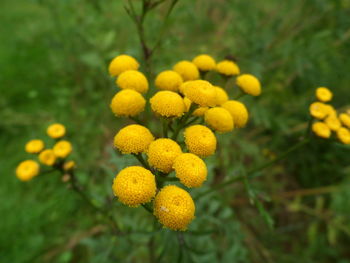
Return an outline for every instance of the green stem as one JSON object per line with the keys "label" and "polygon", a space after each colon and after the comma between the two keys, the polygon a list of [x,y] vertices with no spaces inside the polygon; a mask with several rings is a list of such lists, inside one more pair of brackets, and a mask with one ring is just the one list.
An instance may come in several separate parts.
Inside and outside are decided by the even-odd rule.
{"label": "green stem", "polygon": [[151,171],[152,171],[151,167],[149,165],[144,159],[142,155],[142,153],[138,154],[133,153],[132,155],[139,161],[142,165],[143,166],[147,169]]}
{"label": "green stem", "polygon": [[189,110],[180,120],[180,122],[175,130],[173,134],[172,139],[175,140],[177,139],[178,135],[182,128],[184,128],[188,119],[192,114],[197,107],[197,105],[193,103],[192,103]]}
{"label": "green stem", "polygon": [[150,207],[150,203],[141,204],[143,205],[141,206],[145,208],[144,209],[153,215],[153,210],[151,206]]}
{"label": "green stem", "polygon": [[166,138],[168,138],[168,127],[169,123],[167,119],[166,118],[162,118],[163,133],[163,137]]}
{"label": "green stem", "polygon": [[129,116],[129,120],[130,119],[137,123],[138,124],[143,125],[143,123],[136,117]]}

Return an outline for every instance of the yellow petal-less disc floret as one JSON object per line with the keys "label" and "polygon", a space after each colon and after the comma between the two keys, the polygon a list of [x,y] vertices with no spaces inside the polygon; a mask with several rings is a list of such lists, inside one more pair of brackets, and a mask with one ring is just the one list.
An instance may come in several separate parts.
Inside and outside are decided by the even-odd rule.
{"label": "yellow petal-less disc floret", "polygon": [[113,113],[117,116],[123,116],[127,117],[131,116],[135,116],[144,111],[145,106],[146,102],[142,95],[134,90],[127,89],[119,92],[114,96],[111,102],[110,107]]}
{"label": "yellow petal-less disc floret", "polygon": [[205,112],[205,114],[204,118],[206,123],[213,129],[219,132],[225,133],[226,132],[232,131],[234,127],[233,119],[229,111],[221,107],[213,107],[215,108],[211,108]]}
{"label": "yellow petal-less disc floret", "polygon": [[25,151],[29,153],[33,153],[33,154],[41,152],[44,148],[44,142],[41,140],[36,139],[34,140],[30,140],[30,141],[26,143],[25,147]]}
{"label": "yellow petal-less disc floret", "polygon": [[65,158],[72,152],[72,146],[70,142],[65,140],[64,140],[57,142],[53,147],[53,151],[56,156],[56,157]]}
{"label": "yellow petal-less disc floret", "polygon": [[216,106],[221,106],[221,105],[229,100],[229,97],[225,90],[223,88],[216,86],[214,86],[214,87],[216,91]]}
{"label": "yellow petal-less disc floret", "polygon": [[215,69],[216,67],[216,63],[213,57],[210,56],[206,54],[203,54],[196,56],[192,61],[197,67],[200,71],[210,71]]}
{"label": "yellow petal-less disc floret", "polygon": [[337,130],[337,137],[341,143],[342,142],[344,144],[350,144],[350,130],[346,128],[343,127]]}
{"label": "yellow petal-less disc floret", "polygon": [[131,89],[136,91],[140,93],[144,93],[148,91],[148,89],[149,85],[147,80],[143,73],[140,72],[135,70],[128,70],[126,71],[125,71],[119,75],[116,81],[116,84],[122,89]]}
{"label": "yellow petal-less disc floret", "polygon": [[40,168],[39,164],[35,161],[31,160],[26,160],[24,161],[23,161],[17,166],[16,171],[16,175],[19,180],[24,181],[28,181],[39,174]]}
{"label": "yellow petal-less disc floret", "polygon": [[181,183],[190,188],[195,187],[200,187],[207,177],[207,168],[205,162],[197,156],[191,153],[183,153],[176,158],[173,165],[176,175],[179,179]]}
{"label": "yellow petal-less disc floret", "polygon": [[333,131],[337,131],[340,127],[341,129],[341,123],[337,116],[335,115],[329,115],[329,116],[325,118],[324,123]]}
{"label": "yellow petal-less disc floret", "polygon": [[189,193],[181,188],[174,185],[168,185],[161,189],[161,190],[156,196],[154,202],[154,214],[159,221],[163,226],[173,230],[178,230],[182,231],[186,230],[191,221],[194,219],[195,209],[195,205],[193,200]]}
{"label": "yellow petal-less disc floret", "polygon": [[139,68],[139,64],[136,59],[131,56],[127,55],[119,55],[112,60],[109,65],[109,72],[111,76],[117,76],[123,72],[127,70],[136,70]]}
{"label": "yellow petal-less disc floret", "polygon": [[151,107],[153,111],[154,112],[164,117],[178,117],[182,116],[185,111],[185,104],[182,97],[177,93],[170,91],[158,91],[150,100]]}
{"label": "yellow petal-less disc floret", "polygon": [[243,74],[239,76],[238,76],[236,80],[236,83],[239,87],[244,93],[249,94],[253,96],[259,96],[261,93],[261,85],[259,80],[254,76],[250,74]]}
{"label": "yellow petal-less disc floret", "polygon": [[163,90],[167,90],[177,92],[179,88],[179,87],[183,82],[183,80],[180,74],[174,71],[170,70],[166,70],[158,74],[155,80],[155,84],[157,88]]}
{"label": "yellow petal-less disc floret", "polygon": [[147,152],[148,158],[148,163],[153,167],[164,173],[168,173],[173,170],[172,169],[173,164],[175,159],[182,153],[182,151],[179,145],[174,141],[170,139],[165,138],[161,138],[154,141],[150,144]]}
{"label": "yellow petal-less disc floret", "polygon": [[118,132],[114,138],[114,144],[116,148],[124,154],[128,154],[132,153],[136,154],[144,152],[147,150],[150,144],[154,139],[153,134],[145,127],[137,124],[133,124],[127,126],[123,128]]}
{"label": "yellow petal-less disc floret", "polygon": [[65,171],[69,171],[74,169],[76,166],[76,165],[75,161],[71,160],[64,162],[63,166],[63,170]]}
{"label": "yellow petal-less disc floret", "polygon": [[231,76],[240,74],[240,70],[237,64],[230,60],[224,60],[222,61],[217,63],[216,67],[216,71],[223,75],[227,76]]}
{"label": "yellow petal-less disc floret", "polygon": [[186,128],[184,132],[185,142],[187,149],[192,153],[197,155],[201,157],[206,157],[211,155],[215,153],[217,142],[216,138],[214,134],[208,127],[201,125],[193,125],[187,128]]}
{"label": "yellow petal-less disc floret", "polygon": [[322,120],[323,119],[327,116],[328,116],[330,112],[330,108],[326,107],[329,106],[325,104],[320,102],[315,102],[311,104],[310,103],[309,112],[310,110],[310,115],[315,118],[318,119]]}
{"label": "yellow petal-less disc floret", "polygon": [[138,166],[131,166],[122,170],[118,173],[114,179],[112,187],[115,196],[118,197],[119,201],[126,205],[133,207],[136,207],[140,205],[151,201],[151,200],[155,195],[156,191],[156,187],[155,176],[148,170],[142,167]]}
{"label": "yellow petal-less disc floret", "polygon": [[203,107],[211,106],[215,106],[216,102],[216,90],[214,86],[210,83],[208,81],[202,80],[196,80],[187,82],[183,90],[184,95],[193,102]]}
{"label": "yellow petal-less disc floret", "polygon": [[66,132],[66,129],[64,125],[57,123],[51,125],[47,128],[47,132],[48,136],[55,139],[60,138],[64,136]]}
{"label": "yellow petal-less disc floret", "polygon": [[316,89],[316,97],[319,101],[323,102],[327,102],[331,100],[333,96],[332,92],[327,88],[325,87],[320,87]]}
{"label": "yellow petal-less disc floret", "polygon": [[40,153],[38,157],[40,162],[45,165],[50,166],[54,165],[54,162],[55,164],[57,158],[52,149],[46,149]]}
{"label": "yellow petal-less disc floret", "polygon": [[183,60],[174,65],[173,70],[180,74],[184,81],[193,80],[195,80],[199,78],[199,73],[198,69],[195,64],[189,61],[187,61]]}
{"label": "yellow petal-less disc floret", "polygon": [[234,100],[230,100],[221,105],[224,108],[229,111],[233,119],[234,125],[235,127],[240,128],[244,127],[248,121],[249,115],[248,111],[245,105],[239,101]]}
{"label": "yellow petal-less disc floret", "polygon": [[330,137],[331,135],[331,131],[330,129],[325,123],[321,122],[316,122],[312,124],[312,131],[318,136],[322,138],[326,138],[326,139]]}
{"label": "yellow petal-less disc floret", "polygon": [[339,118],[343,125],[349,128],[350,128],[350,114],[345,113],[341,113],[339,116]]}

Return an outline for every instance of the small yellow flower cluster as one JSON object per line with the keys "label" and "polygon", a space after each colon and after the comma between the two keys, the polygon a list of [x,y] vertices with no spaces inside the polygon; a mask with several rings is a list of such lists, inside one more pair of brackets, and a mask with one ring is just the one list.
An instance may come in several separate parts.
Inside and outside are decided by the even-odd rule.
{"label": "small yellow flower cluster", "polygon": [[335,133],[339,141],[344,144],[350,144],[350,115],[344,112],[339,114],[335,108],[331,105],[326,103],[332,101],[333,94],[328,88],[324,87],[317,88],[315,93],[317,101],[312,103],[309,108],[310,114],[315,121],[312,124],[312,131],[319,137],[327,139],[331,137],[333,132]]}
{"label": "small yellow flower cluster", "polygon": [[49,148],[45,148],[45,144],[42,140],[38,139],[31,140],[25,144],[25,152],[32,154],[36,154],[39,161],[27,160],[22,162],[17,166],[16,171],[16,176],[22,181],[28,181],[40,174],[40,167],[39,163],[44,164],[43,165],[56,167],[65,171],[73,170],[75,166],[75,162],[71,160],[66,160],[72,151],[72,146],[70,142],[62,139],[66,133],[66,129],[64,125],[57,123],[50,125],[47,129],[47,134],[50,138],[55,139],[53,146]]}

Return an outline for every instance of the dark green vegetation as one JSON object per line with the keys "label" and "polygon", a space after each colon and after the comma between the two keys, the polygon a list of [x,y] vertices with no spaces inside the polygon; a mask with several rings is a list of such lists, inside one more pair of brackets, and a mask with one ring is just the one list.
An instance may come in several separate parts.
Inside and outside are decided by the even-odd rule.
{"label": "dark green vegetation", "polygon": [[[120,236],[110,235],[102,219],[63,184],[57,174],[42,176],[28,183],[21,183],[14,177],[14,170],[18,162],[28,157],[23,151],[23,144],[30,138],[45,138],[45,129],[48,124],[57,121],[66,124],[75,150],[74,156],[78,163],[78,175],[97,204],[110,203],[112,178],[118,169],[135,160],[115,155],[111,147],[113,135],[124,122],[113,117],[108,107],[111,97],[117,90],[107,73],[107,64],[112,57],[120,53],[132,54],[141,61],[142,55],[135,28],[123,7],[123,1],[76,0],[70,1],[38,0],[2,0],[0,15],[0,157],[0,262],[146,262],[152,249],[151,236],[155,239],[154,253],[162,258],[163,262],[350,262],[348,246],[350,240],[349,147],[327,141],[315,140],[285,160],[264,171],[264,176],[244,184],[239,182],[216,195],[207,196],[197,202],[197,216],[188,233],[178,237],[169,231],[163,230],[149,234],[152,224],[150,215],[142,208],[130,209],[113,200],[111,206],[124,232],[135,231],[139,233]],[[211,158],[207,161],[211,174],[211,181],[232,177],[235,173],[247,170],[283,151],[303,136],[308,118],[308,105],[313,99],[314,88],[321,85],[330,87],[334,93],[334,107],[349,107],[350,67],[350,0],[245,1],[241,0],[191,1],[180,0],[170,17],[164,38],[153,59],[154,73],[169,68],[180,59],[191,59],[199,53],[208,53],[219,59],[229,54],[235,55],[243,72],[250,72],[257,75],[263,83],[263,95],[256,99],[246,98],[252,117],[248,127],[231,135],[221,136],[221,148],[218,153],[219,159]],[[146,35],[151,42],[156,40],[166,8],[165,3],[146,19]],[[249,203],[248,192],[260,200],[260,211]],[[275,223],[272,229],[267,226],[272,217]]]}

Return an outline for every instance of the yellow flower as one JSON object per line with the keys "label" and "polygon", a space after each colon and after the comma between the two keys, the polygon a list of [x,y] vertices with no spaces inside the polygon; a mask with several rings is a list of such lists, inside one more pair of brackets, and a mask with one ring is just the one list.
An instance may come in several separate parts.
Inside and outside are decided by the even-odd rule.
{"label": "yellow flower", "polygon": [[229,111],[221,107],[215,107],[206,111],[204,118],[205,118],[205,122],[213,129],[219,132],[225,133],[226,132],[232,131],[234,127],[233,119]]}
{"label": "yellow flower", "polygon": [[57,142],[53,147],[53,151],[56,156],[56,157],[65,158],[72,152],[72,146],[70,142],[65,140],[64,140]]}
{"label": "yellow flower", "polygon": [[158,74],[155,80],[155,84],[157,88],[163,90],[167,90],[177,92],[179,87],[183,82],[181,75],[174,71],[170,70],[166,70]]}
{"label": "yellow flower", "polygon": [[347,127],[350,128],[350,114],[345,113],[341,113],[339,116],[340,121]]}
{"label": "yellow flower", "polygon": [[329,127],[324,123],[322,122],[315,122],[314,124],[313,122],[312,128],[313,132],[318,136],[324,138],[329,138],[331,135],[331,131]]}
{"label": "yellow flower", "polygon": [[234,125],[235,127],[240,128],[244,127],[246,124],[248,120],[249,116],[247,109],[244,104],[238,101],[232,100],[230,100],[221,105],[223,106],[222,107],[229,111],[233,119]]}
{"label": "yellow flower", "polygon": [[170,139],[165,138],[161,138],[154,141],[149,145],[148,152],[147,151],[148,159],[148,163],[153,167],[165,173],[169,173],[172,169],[173,164],[176,157],[180,155],[182,151],[179,145],[174,141]]}
{"label": "yellow flower", "polygon": [[340,141],[344,144],[350,144],[350,133],[349,129],[343,127],[337,130],[337,136]]}
{"label": "yellow flower", "polygon": [[187,82],[183,90],[185,96],[193,102],[203,107],[211,106],[215,106],[216,102],[216,90],[213,85],[208,82],[209,81],[201,80],[196,80]]}
{"label": "yellow flower", "polygon": [[[199,117],[204,115],[205,113],[209,108],[210,107],[199,107],[193,111],[192,115],[195,116]],[[191,100],[190,100],[186,97],[184,97],[185,108],[185,112],[188,112],[192,103]]]}
{"label": "yellow flower", "polygon": [[35,161],[31,160],[25,160],[27,161],[23,161],[17,166],[16,171],[16,175],[19,180],[24,181],[28,181],[39,174],[40,168],[39,164]]}
{"label": "yellow flower", "polygon": [[66,132],[66,129],[64,125],[57,123],[51,125],[47,128],[47,132],[48,136],[55,139],[60,138],[64,136]]}
{"label": "yellow flower", "polygon": [[331,100],[333,96],[332,92],[327,88],[325,87],[320,87],[316,89],[316,97],[319,101],[323,102],[327,102]]}
{"label": "yellow flower", "polygon": [[119,92],[114,96],[111,102],[110,106],[113,113],[117,116],[135,116],[137,115],[144,110],[146,102],[142,95],[134,90],[127,89]]}
{"label": "yellow flower", "polygon": [[249,94],[253,96],[259,96],[261,93],[261,85],[258,79],[254,76],[250,74],[243,74],[239,76],[238,76],[236,80],[236,83],[239,87],[244,93]]}
{"label": "yellow flower", "polygon": [[137,154],[143,152],[147,150],[150,144],[154,139],[152,133],[146,127],[136,124],[132,124],[134,125],[129,125],[123,128],[118,132],[114,138],[114,143],[115,147],[119,149],[123,154],[128,154],[133,153]]}
{"label": "yellow flower", "polygon": [[56,155],[55,155],[53,150],[51,149],[46,149],[40,153],[38,157],[40,162],[46,165],[51,166],[56,162]]}
{"label": "yellow flower", "polygon": [[214,87],[216,91],[216,106],[220,106],[224,103],[228,101],[229,98],[228,95],[224,89],[220,87],[216,86],[214,86]]}
{"label": "yellow flower", "polygon": [[217,141],[215,136],[211,130],[205,126],[201,125],[194,125],[185,129],[184,135],[187,148],[190,152],[197,155],[201,157],[204,157],[209,156],[215,153]]}
{"label": "yellow flower", "polygon": [[133,207],[136,207],[140,205],[151,201],[151,200],[155,195],[156,191],[156,187],[155,176],[148,170],[142,167],[138,166],[131,166],[122,170],[118,173],[114,179],[112,188],[115,196],[118,197],[119,201],[126,205]]}
{"label": "yellow flower", "polygon": [[161,224],[166,227],[173,230],[179,230],[183,231],[187,229],[187,227],[194,218],[195,210],[195,205],[189,193],[179,187],[172,185],[168,185],[161,189],[161,190],[156,196],[154,202],[154,214],[158,219]]}
{"label": "yellow flower", "polygon": [[119,75],[116,81],[116,84],[122,89],[129,89],[134,90],[140,93],[144,93],[148,91],[149,84],[145,76],[141,72],[134,70],[128,70],[126,71],[125,71]]}
{"label": "yellow flower", "polygon": [[173,165],[176,175],[179,179],[181,183],[190,188],[195,187],[200,187],[207,177],[207,168],[205,162],[197,156],[191,153],[183,153],[176,158]]}
{"label": "yellow flower", "polygon": [[310,105],[309,109],[311,116],[317,119],[323,119],[329,114],[330,110],[330,108],[328,108],[326,104],[319,102],[315,102]]}
{"label": "yellow flower", "polygon": [[119,55],[112,60],[109,65],[109,72],[111,76],[117,76],[123,72],[127,70],[136,70],[139,68],[139,64],[136,59],[128,55]]}
{"label": "yellow flower", "polygon": [[183,100],[181,96],[178,94],[174,92],[170,91],[158,91],[150,100],[151,107],[154,112],[164,117],[178,117],[182,116],[185,111],[185,105]]}
{"label": "yellow flower", "polygon": [[237,64],[230,60],[224,60],[218,63],[217,62],[216,69],[218,73],[228,76],[236,75],[240,74],[240,70]]}
{"label": "yellow flower", "polygon": [[216,63],[213,57],[210,56],[206,54],[202,54],[195,57],[192,61],[197,67],[200,71],[207,71],[214,70],[216,67]]}
{"label": "yellow flower", "polygon": [[44,146],[44,142],[41,140],[36,139],[34,140],[30,140],[30,141],[26,143],[25,147],[25,151],[29,153],[38,153],[43,150]]}
{"label": "yellow flower", "polygon": [[73,160],[69,160],[69,161],[64,162],[63,167],[64,171],[69,171],[75,168],[76,166],[75,162]]}
{"label": "yellow flower", "polygon": [[177,63],[173,68],[174,71],[181,75],[184,81],[191,80],[195,80],[199,78],[199,72],[197,67],[196,66],[196,65],[189,61],[185,61],[185,60]]}
{"label": "yellow flower", "polygon": [[341,129],[341,123],[337,116],[335,115],[329,115],[324,121],[327,126],[333,131],[337,131],[340,127]]}

